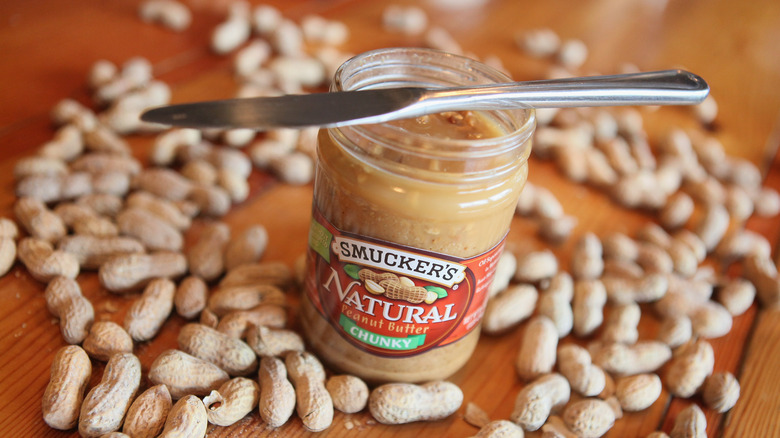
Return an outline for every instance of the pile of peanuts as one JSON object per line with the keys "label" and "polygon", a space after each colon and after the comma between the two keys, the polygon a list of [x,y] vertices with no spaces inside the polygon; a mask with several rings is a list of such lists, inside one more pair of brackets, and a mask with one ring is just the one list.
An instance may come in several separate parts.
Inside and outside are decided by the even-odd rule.
{"label": "pile of peanuts", "polygon": [[[270,237],[261,224],[235,232],[221,218],[250,195],[247,179],[255,168],[269,171],[289,184],[308,184],[313,177],[317,130],[280,129],[260,134],[248,129],[216,130],[174,129],[140,121],[139,116],[145,109],[170,103],[171,88],[153,77],[151,63],[137,56],[118,66],[104,59],[94,63],[86,79],[94,97],[90,105],[66,98],[52,108],[52,119],[58,128],[52,140],[15,165],[16,190],[15,221],[0,217],[0,268],[5,275],[18,259],[34,279],[46,284],[45,297],[48,310],[58,321],[66,345],[55,354],[42,406],[44,421],[53,428],[65,430],[77,427],[82,436],[204,436],[209,425],[230,426],[257,409],[261,418],[273,429],[287,423],[296,410],[306,430],[319,431],[331,426],[335,410],[351,414],[368,408],[376,421],[391,424],[448,417],[460,407],[463,396],[459,388],[448,382],[431,382],[425,385],[392,384],[370,389],[359,377],[327,374],[317,358],[305,350],[301,336],[287,326],[289,312],[286,291],[296,287],[291,268],[279,262],[260,262]],[[322,87],[347,56],[336,48],[349,34],[344,24],[315,16],[305,17],[298,26],[273,7],[264,5],[251,9],[247,3],[235,2],[212,36],[212,51],[222,55],[234,53],[234,71],[240,85],[238,97],[278,95]],[[186,320],[198,320],[185,325],[178,335],[177,348],[165,351],[152,362],[144,386],[140,361],[133,353],[137,344],[153,340],[174,312]],[[134,297],[121,325],[111,320],[116,309],[96,309],[82,293],[77,277],[84,271],[96,272],[101,288],[111,294]],[[140,5],[140,18],[181,32],[193,19],[184,4],[168,0],[151,0]],[[126,136],[154,135],[148,167],[132,155]],[[101,382],[86,393],[94,361],[106,362]],[[197,237],[192,245],[184,246],[188,232]],[[431,404],[410,403],[427,397]]]}
{"label": "pile of peanuts", "polygon": [[[672,395],[685,399],[701,394],[706,405],[717,412],[727,412],[739,398],[739,382],[728,372],[713,373],[714,351],[706,339],[724,336],[731,329],[732,317],[744,312],[753,302],[756,292],[753,282],[740,278],[716,277],[712,269],[700,265],[689,243],[697,244],[704,255],[704,245],[695,233],[685,232],[672,237],[657,225],[650,224],[639,231],[635,239],[618,232],[601,239],[591,233],[585,233],[576,243],[569,266],[571,273],[560,269],[557,258],[548,250],[517,253],[506,251],[499,262],[496,283],[509,286],[493,288],[483,321],[483,331],[490,335],[500,335],[514,329],[525,320],[522,341],[515,364],[519,378],[528,383],[518,395],[512,421],[527,431],[542,429],[554,436],[602,436],[625,411],[634,412],[649,408],[660,397],[663,383]],[[656,339],[639,339],[638,327],[643,308],[651,311],[661,322]],[[768,306],[775,305],[780,296],[776,274],[773,289],[767,288],[760,301]],[[571,333],[577,339],[590,339],[587,349],[563,340]],[[699,425],[705,416],[695,404],[689,409]],[[753,254],[742,260],[746,267],[755,264],[759,256]],[[563,411],[563,418],[549,417],[558,407]],[[657,374],[662,366],[666,368],[663,377]],[[698,429],[704,433],[706,423]]]}
{"label": "pile of peanuts", "polygon": [[[88,75],[96,109],[67,98],[51,111],[58,128],[52,140],[16,165],[15,221],[0,217],[0,275],[7,273],[18,259],[34,279],[46,284],[46,306],[59,323],[65,346],[56,353],[43,400],[44,422],[62,431],[77,427],[82,436],[204,436],[209,424],[229,427],[256,410],[270,429],[286,425],[296,410],[306,430],[321,431],[331,426],[335,410],[350,414],[367,409],[376,421],[387,424],[440,420],[460,410],[464,393],[452,382],[392,383],[372,389],[354,375],[330,375],[288,324],[287,291],[299,287],[302,268],[261,260],[270,239],[262,224],[234,231],[221,218],[250,195],[247,179],[254,169],[267,170],[289,184],[309,184],[316,161],[316,130],[214,130],[172,129],[139,121],[142,110],[170,102],[170,88],[153,77],[150,63],[139,56],[119,66],[107,61],[96,62]],[[663,386],[680,399],[698,395],[709,408],[725,413],[738,401],[740,383],[728,372],[713,373],[715,352],[707,341],[729,332],[732,320],[758,301],[769,308],[780,304],[780,279],[765,238],[743,227],[750,215],[774,216],[780,208],[776,191],[761,187],[761,176],[753,164],[727,157],[715,138],[676,129],[654,151],[642,129],[642,114],[631,108],[612,110],[573,109],[539,111],[533,153],[538,159],[553,159],[565,177],[609,192],[620,205],[649,210],[658,216],[633,237],[618,233],[600,237],[586,231],[577,241],[567,273],[551,251],[503,252],[484,317],[483,331],[490,336],[524,329],[515,367],[524,384],[509,420],[493,420],[473,402],[466,405],[464,420],[481,429],[476,436],[523,436],[523,431],[542,430],[545,437],[601,437],[626,412],[645,410],[659,398]],[[350,33],[342,23],[311,15],[294,24],[272,6],[233,2],[224,22],[214,29],[210,48],[219,55],[233,54],[239,97],[301,93],[327,84],[336,67],[350,55],[338,49]],[[552,243],[567,240],[577,224],[548,189],[528,183],[517,206],[517,214],[538,221],[540,237]],[[552,58],[551,77],[566,75],[584,63],[588,50],[580,40],[561,41],[554,32],[543,29],[517,34],[517,45],[529,55]],[[421,8],[393,6],[383,12],[384,29],[422,38],[431,47],[462,54],[461,46],[442,27],[432,26]],[[76,280],[82,271],[96,272],[103,290],[134,299],[121,325],[97,314]],[[133,351],[137,343],[153,340],[173,313],[190,322],[180,330],[176,347],[156,357],[145,377],[150,384],[142,393],[142,366]],[[188,8],[173,0],[148,0],[139,7],[140,18],[181,32],[193,20]],[[706,419],[695,402],[677,415],[671,437],[706,436]],[[125,135],[155,135],[147,168],[131,154]],[[660,319],[657,339],[639,339],[637,328],[641,317]],[[718,110],[712,99],[694,112],[703,123],[711,123]],[[94,361],[107,362],[101,382],[86,393]],[[740,262],[744,278],[727,277],[725,270]],[[586,348],[565,340],[568,335],[591,340]],[[709,254],[720,264],[720,272],[704,262]],[[183,245],[188,232],[198,237],[192,246]],[[697,204],[703,212],[698,223],[692,224]],[[488,58],[484,61],[501,68],[500,59]]]}
{"label": "pile of peanuts", "polygon": [[[656,148],[651,148],[638,111],[629,107],[615,110],[582,108],[540,111],[533,152],[538,159],[552,159],[566,178],[604,190],[623,207],[647,210],[658,218],[639,229],[634,237],[617,232],[600,237],[585,231],[576,242],[565,272],[551,250],[505,252],[500,260],[483,321],[483,332],[500,336],[526,321],[515,366],[519,378],[527,383],[518,395],[510,420],[493,421],[474,404],[467,406],[465,420],[482,428],[478,436],[497,436],[521,428],[526,431],[542,430],[544,437],[600,437],[625,413],[650,408],[665,387],[675,397],[687,399],[697,396],[712,410],[723,413],[735,406],[741,392],[738,380],[729,372],[714,372],[714,351],[707,339],[722,337],[732,329],[732,318],[745,312],[756,299],[766,308],[780,305],[780,278],[771,256],[771,245],[763,236],[745,228],[745,221],[753,215],[772,217],[780,213],[780,197],[774,189],[761,187],[761,172],[749,161],[728,157],[715,137],[674,128]],[[577,221],[566,217],[554,196],[532,184],[523,191],[516,213],[540,220],[540,236],[553,243],[565,240]],[[528,54],[556,59],[550,77],[573,76],[569,69],[581,66],[588,49],[573,42],[562,43],[554,32],[544,28],[518,34],[517,43]],[[694,402],[676,416],[671,437],[706,437],[706,418],[700,407]],[[704,126],[712,123],[718,108],[711,96],[692,113]],[[638,326],[642,317],[660,320],[656,339],[639,339]],[[589,340],[586,348],[564,340],[568,335]],[[740,264],[741,278],[728,275],[733,264]],[[566,225],[551,227],[551,219],[565,221]],[[649,435],[656,438],[669,436],[659,430]]]}

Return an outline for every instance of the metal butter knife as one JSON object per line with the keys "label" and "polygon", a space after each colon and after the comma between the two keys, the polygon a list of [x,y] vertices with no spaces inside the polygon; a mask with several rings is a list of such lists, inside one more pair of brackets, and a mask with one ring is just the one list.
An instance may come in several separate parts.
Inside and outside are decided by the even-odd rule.
{"label": "metal butter knife", "polygon": [[387,88],[255,98],[233,99],[180,104],[151,109],[142,114],[141,119],[148,122],[195,128],[240,128],[267,129],[287,127],[298,128],[315,126],[328,127],[377,123],[446,111],[511,109],[526,106],[538,108],[631,105],[690,105],[702,102],[709,93],[709,87],[700,76],[681,70],[664,71],[519,82],[469,87],[439,88],[421,88],[415,87]]}

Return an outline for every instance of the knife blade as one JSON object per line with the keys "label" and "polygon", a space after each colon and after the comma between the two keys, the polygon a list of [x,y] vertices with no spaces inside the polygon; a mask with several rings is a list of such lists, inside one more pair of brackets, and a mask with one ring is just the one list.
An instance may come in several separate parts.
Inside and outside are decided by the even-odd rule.
{"label": "knife blade", "polygon": [[266,129],[283,127],[298,128],[313,126],[332,126],[346,124],[375,123],[388,120],[382,117],[400,111],[416,102],[428,91],[423,88],[408,87],[306,94],[251,98],[230,99],[173,105],[156,108],[144,112],[140,118],[144,121],[185,127],[202,128],[239,128]]}
{"label": "knife blade", "polygon": [[298,128],[314,126],[327,127],[377,123],[446,111],[590,106],[639,105],[687,105],[700,103],[709,94],[709,87],[703,79],[692,73],[681,70],[664,71],[520,82],[469,87],[439,88],[423,88],[417,87],[387,88],[224,100],[179,104],[147,110],[141,117],[142,121],[196,128],[249,128],[261,130],[285,127]]}

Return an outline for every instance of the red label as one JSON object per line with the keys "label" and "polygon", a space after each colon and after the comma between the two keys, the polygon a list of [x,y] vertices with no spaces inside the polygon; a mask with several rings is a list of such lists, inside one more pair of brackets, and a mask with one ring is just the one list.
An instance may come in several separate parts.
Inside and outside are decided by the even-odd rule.
{"label": "red label", "polygon": [[473,330],[481,320],[487,300],[488,291],[503,245],[503,240],[492,249],[476,257],[464,259],[403,246],[341,231],[327,222],[315,208],[310,229],[307,262],[306,293],[321,315],[349,342],[361,349],[380,356],[401,357],[414,355],[455,342]]}

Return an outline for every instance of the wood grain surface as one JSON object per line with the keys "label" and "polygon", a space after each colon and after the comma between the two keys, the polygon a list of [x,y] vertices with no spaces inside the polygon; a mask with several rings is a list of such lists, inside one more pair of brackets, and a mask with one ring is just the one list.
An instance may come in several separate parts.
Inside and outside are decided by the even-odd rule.
{"label": "wood grain surface", "polygon": [[[727,0],[635,0],[531,1],[525,0],[459,1],[431,0],[417,3],[429,13],[431,24],[446,28],[467,52],[480,57],[497,56],[516,80],[544,78],[553,63],[528,56],[515,47],[514,34],[541,26],[553,29],[563,38],[580,38],[590,51],[580,73],[617,73],[626,62],[648,71],[682,66],[706,78],[719,107],[717,119],[707,132],[721,140],[728,154],[750,160],[762,169],[766,185],[780,190],[780,160],[775,156],[780,136],[780,2],[769,0],[738,2]],[[172,86],[174,102],[233,97],[238,87],[232,72],[232,56],[217,56],[208,49],[211,30],[223,19],[230,1],[188,0],[195,20],[185,32],[177,33],[138,19],[138,1],[58,0],[6,0],[0,4],[0,216],[11,217],[15,199],[13,166],[19,158],[33,154],[54,132],[48,111],[64,97],[90,103],[86,80],[90,66],[100,58],[120,64],[132,56],[144,56],[152,62],[155,76]],[[56,320],[47,312],[43,296],[45,285],[35,281],[19,262],[0,282],[0,436],[77,436],[77,432],[53,431],[41,419],[41,401],[53,355],[64,344]],[[706,409],[709,436],[750,437],[780,436],[780,312],[754,306],[736,319],[729,335],[710,341],[715,349],[715,369],[733,371],[742,385],[742,397],[732,412],[722,415]],[[291,265],[306,247],[313,187],[284,185],[268,174],[255,170],[250,179],[251,195],[223,218],[235,231],[260,222],[272,237],[264,260],[279,260]],[[567,243],[551,247],[565,268],[576,237],[589,230],[601,236],[614,230],[631,234],[655,218],[649,213],[621,208],[603,193],[565,180],[551,163],[532,159],[529,181],[549,188],[580,223]],[[512,366],[523,332],[522,327],[500,337],[483,336],[470,362],[450,379],[463,389],[466,402],[476,403],[494,419],[508,419],[521,384]],[[413,3],[388,0],[272,0],[287,17],[297,21],[311,13],[346,22],[351,35],[343,50],[353,53],[383,47],[424,45],[423,39],[382,30],[381,13],[388,5]],[[467,437],[478,431],[462,419],[463,408],[446,420],[400,426],[379,426],[366,412],[349,415],[337,413],[333,425],[319,436],[370,436],[395,437],[432,436]],[[609,437],[643,437],[655,430],[671,431],[675,415],[692,401],[672,398],[665,389],[658,401],[645,411],[626,414],[609,433]],[[83,273],[78,279],[98,318],[121,322],[134,297],[115,296],[102,289],[93,273]],[[642,111],[651,145],[675,127],[703,130],[687,107]],[[256,412],[229,428],[210,428],[209,437],[308,436],[297,417],[278,430],[266,429]],[[185,320],[173,315],[155,340],[135,346],[145,374],[158,353],[176,345],[176,335]],[[516,217],[507,240],[512,246],[549,247],[537,237],[534,222]],[[780,218],[750,218],[747,227],[766,236],[775,250],[780,234]],[[153,136],[129,136],[135,155],[146,163]],[[640,326],[640,338],[654,338],[658,323],[645,311]],[[99,381],[104,365],[95,361],[91,386]],[[185,236],[191,243],[201,226],[197,223]]]}

